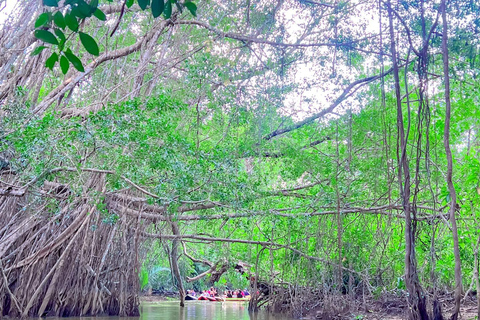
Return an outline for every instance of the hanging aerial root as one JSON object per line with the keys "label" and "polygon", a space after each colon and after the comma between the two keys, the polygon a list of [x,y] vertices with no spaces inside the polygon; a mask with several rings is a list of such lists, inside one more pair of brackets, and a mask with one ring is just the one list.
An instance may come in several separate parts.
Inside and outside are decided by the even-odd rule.
{"label": "hanging aerial root", "polygon": [[[23,197],[0,197],[0,221],[4,222],[5,228],[0,229],[0,308],[1,316],[7,315],[13,317],[66,316],[96,315],[101,314],[129,316],[139,315],[138,248],[143,232],[144,224],[140,222],[138,216],[132,217],[124,214],[119,217],[112,213],[99,210],[105,198],[106,183],[105,172],[83,172],[83,193],[72,200],[69,187],[56,182],[44,183],[45,194],[31,194],[27,191]],[[54,211],[49,211],[46,205],[52,195],[57,196],[58,208]],[[32,203],[27,211],[22,210],[24,203]],[[69,193],[71,198],[61,196]]]}

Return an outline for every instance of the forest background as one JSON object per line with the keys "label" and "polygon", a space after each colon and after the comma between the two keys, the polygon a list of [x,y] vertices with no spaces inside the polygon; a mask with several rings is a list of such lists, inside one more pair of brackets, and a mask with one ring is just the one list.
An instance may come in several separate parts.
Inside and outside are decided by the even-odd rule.
{"label": "forest background", "polygon": [[478,271],[480,179],[479,144],[479,2],[463,0],[251,1],[87,1],[17,1],[10,14],[5,13],[7,1],[0,2],[4,17],[0,34],[0,264],[0,314],[18,316],[111,314],[138,315],[138,293],[148,286],[179,289],[182,304],[186,288],[209,286],[251,286],[256,293],[250,303],[252,310],[262,306],[300,316],[316,308],[327,315],[363,308],[373,301],[381,301],[384,308],[398,309],[412,319],[438,318],[444,309],[456,320],[462,303],[468,303],[480,289]]}

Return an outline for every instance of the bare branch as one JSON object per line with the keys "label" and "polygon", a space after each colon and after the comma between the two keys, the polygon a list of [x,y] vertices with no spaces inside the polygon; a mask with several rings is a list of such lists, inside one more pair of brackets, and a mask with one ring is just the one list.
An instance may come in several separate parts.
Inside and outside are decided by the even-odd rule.
{"label": "bare branch", "polygon": [[179,25],[196,25],[204,28],[216,34],[222,38],[228,38],[250,43],[266,44],[268,45],[280,47],[295,47],[299,48],[316,47],[338,47],[347,46],[349,47],[356,43],[357,43],[372,37],[365,38],[343,43],[335,42],[327,42],[297,43],[288,43],[272,41],[267,39],[262,38],[258,38],[257,35],[247,35],[239,33],[228,32],[224,32],[211,26],[207,23],[202,21],[194,20],[178,20],[173,22],[174,24]]}
{"label": "bare branch", "polygon": [[239,239],[223,238],[219,238],[207,237],[195,235],[173,235],[155,234],[144,232],[143,233],[144,236],[150,238],[171,240],[180,239],[187,239],[198,240],[208,242],[217,242],[238,243],[256,245],[260,245],[264,247],[268,247],[276,249],[286,249],[296,253],[301,256],[307,259],[321,262],[329,264],[334,265],[348,271],[361,275],[361,273],[351,269],[338,265],[334,262],[321,258],[322,257],[311,256],[297,249],[290,246],[276,243],[272,242]]}
{"label": "bare branch", "polygon": [[306,125],[311,123],[317,119],[322,117],[330,113],[345,100],[352,94],[362,86],[369,83],[379,79],[391,73],[392,69],[389,69],[381,74],[374,76],[363,78],[355,81],[346,87],[342,93],[328,108],[321,111],[299,122],[294,125],[282,129],[278,129],[263,137],[263,139],[268,141],[275,137],[283,134],[300,128]]}
{"label": "bare branch", "polygon": [[150,30],[143,38],[132,45],[127,47],[109,52],[106,52],[86,66],[85,68],[85,72],[78,72],[58,86],[58,87],[51,91],[33,111],[33,114],[41,114],[53,103],[60,97],[75,86],[79,82],[95,70],[98,66],[107,61],[117,59],[128,55],[141,49],[144,43],[145,43],[160,33],[168,26],[168,22],[162,21]]}

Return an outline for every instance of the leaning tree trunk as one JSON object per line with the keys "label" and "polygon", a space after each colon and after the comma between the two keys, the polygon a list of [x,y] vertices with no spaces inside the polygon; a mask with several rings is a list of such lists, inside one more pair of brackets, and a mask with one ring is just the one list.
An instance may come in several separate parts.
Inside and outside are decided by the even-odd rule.
{"label": "leaning tree trunk", "polygon": [[444,136],[443,140],[447,159],[447,169],[446,178],[451,199],[449,212],[454,246],[455,268],[455,306],[451,318],[453,320],[457,320],[460,312],[460,304],[462,292],[462,286],[461,263],[459,245],[458,233],[455,214],[456,208],[456,191],[452,181],[453,169],[453,162],[449,139],[450,133],[451,106],[450,95],[449,67],[448,54],[448,28],[446,14],[446,1],[442,0],[441,6],[443,25],[442,39],[443,65],[445,88],[445,96],[446,108],[444,132]]}

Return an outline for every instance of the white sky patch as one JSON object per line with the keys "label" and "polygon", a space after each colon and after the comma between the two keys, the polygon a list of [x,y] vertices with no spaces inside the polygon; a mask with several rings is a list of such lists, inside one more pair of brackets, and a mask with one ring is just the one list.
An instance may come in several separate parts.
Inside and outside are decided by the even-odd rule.
{"label": "white sky patch", "polygon": [[18,3],[18,0],[0,0],[0,26],[4,24],[7,20],[12,12],[14,8],[16,3]]}
{"label": "white sky patch", "polygon": [[[345,60],[346,53],[341,51],[340,46],[318,46],[305,49],[305,55],[304,62],[298,62],[288,72],[289,81],[297,85],[297,89],[286,97],[284,107],[280,109],[280,113],[291,116],[294,120],[299,121],[318,112],[330,106],[348,84],[364,76],[369,76],[373,73],[378,73],[379,67],[376,55],[368,56],[364,55],[364,60],[360,69],[348,65]],[[284,41],[290,43],[315,43],[319,37],[321,42],[327,42],[328,33],[333,40],[335,36],[335,31],[331,26],[329,19],[334,16],[327,9],[314,31],[305,30],[313,18],[311,9],[290,3],[284,6],[277,17],[277,30],[280,25],[289,26],[285,33]],[[379,11],[373,8],[365,9],[359,8],[361,14],[348,16],[345,20],[340,20],[337,25],[338,34],[350,35],[354,39],[380,34]],[[348,109],[357,109],[362,107],[351,97],[346,108],[337,107],[336,111],[343,113]],[[363,26],[358,30],[351,30],[352,25]],[[339,116],[334,114],[326,118]],[[382,18],[385,27],[386,19]]]}

